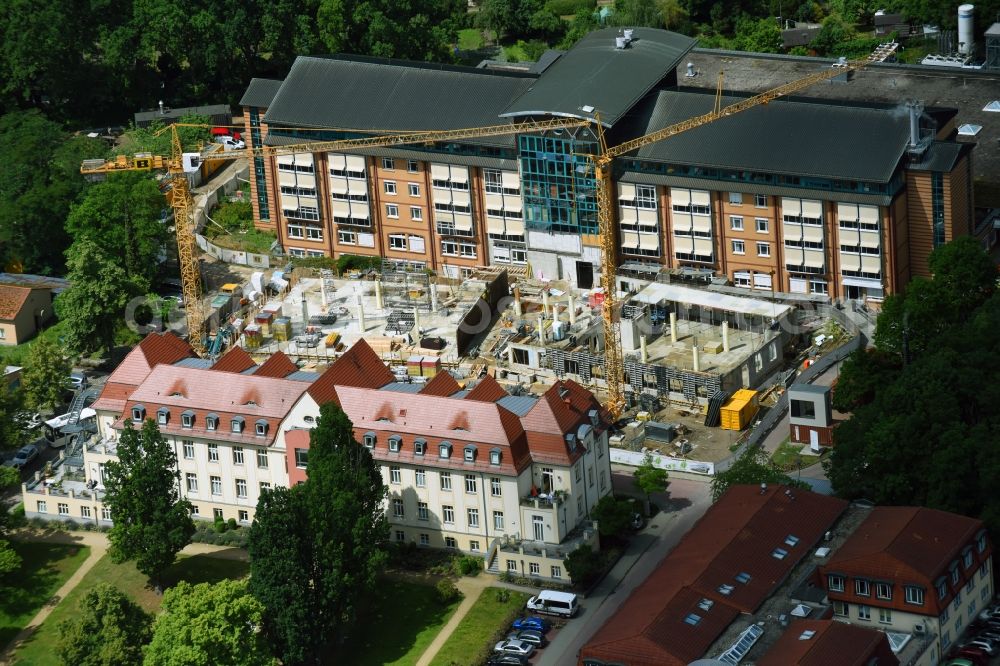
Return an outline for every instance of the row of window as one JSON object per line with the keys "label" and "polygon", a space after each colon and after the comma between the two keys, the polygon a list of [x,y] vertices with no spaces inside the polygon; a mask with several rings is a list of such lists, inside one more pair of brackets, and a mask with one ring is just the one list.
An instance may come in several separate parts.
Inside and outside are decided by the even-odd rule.
{"label": "row of window", "polygon": [[[70,516],[70,511],[69,504],[61,502],[57,504],[57,515],[66,517]],[[93,517],[92,511],[90,506],[80,506],[80,518],[89,519]],[[47,500],[38,500],[36,504],[37,513],[48,514]],[[101,507],[101,520],[106,521],[111,521],[111,510],[107,507]]]}
{"label": "row of window", "polygon": [[340,169],[330,168],[329,172],[331,176],[340,177],[351,179],[366,179],[366,172],[363,170],[358,171],[345,169]]}
{"label": "row of window", "polygon": [[313,164],[289,164],[278,162],[278,170],[280,171],[294,173],[314,173],[314,168]]}
{"label": "row of window", "polygon": [[458,256],[475,259],[477,255],[475,243],[462,243],[454,241],[441,240],[441,251],[444,256]]}
{"label": "row of window", "polygon": [[[392,158],[383,157],[381,160],[381,166],[383,170],[395,170],[395,160]],[[416,160],[406,160],[406,168],[408,172],[413,173],[419,172],[419,162]]]}
{"label": "row of window", "polygon": [[[192,410],[187,410],[181,413],[181,424],[183,428],[193,428],[196,421],[196,413]],[[244,431],[245,419],[241,416],[233,416],[230,421],[230,433],[240,434]],[[132,407],[132,421],[140,425],[145,418],[146,410],[144,405],[139,404]],[[220,419],[218,415],[210,413],[205,418],[205,426],[207,431],[215,431],[219,429]],[[157,424],[161,426],[168,425],[170,418],[170,410],[166,407],[162,407],[157,410]],[[255,423],[255,434],[259,436],[266,436],[269,425],[265,419],[258,419]]]}
{"label": "row of window", "polygon": [[[423,211],[422,207],[416,206],[412,206],[409,208],[411,221],[423,221]],[[385,207],[387,217],[393,219],[399,219],[399,206],[395,204],[386,204]]]}
{"label": "row of window", "polygon": [[635,199],[629,199],[623,197],[619,199],[619,204],[624,207],[643,209],[656,209],[656,197],[654,186],[635,185]]}
{"label": "row of window", "polygon": [[[474,474],[465,474],[464,479],[465,493],[476,494],[478,490],[478,477]],[[402,482],[402,470],[400,466],[389,466],[389,473],[390,483],[399,486]],[[441,491],[452,491],[451,472],[439,472],[439,482]],[[490,492],[493,497],[502,497],[502,481],[500,477],[490,477]],[[426,470],[419,468],[415,470],[415,487],[426,487]]]}
{"label": "row of window", "polygon": [[[189,472],[185,474],[186,490],[190,493],[198,493],[199,489],[198,473]],[[248,498],[248,487],[246,479],[237,478],[234,482],[235,492],[237,499],[244,499]],[[210,475],[210,487],[211,495],[216,496],[221,496],[223,492],[222,486],[223,484],[221,476]],[[270,483],[264,482],[260,482],[259,488],[261,492],[271,488]]]}
{"label": "row of window", "polygon": [[307,239],[317,241],[322,241],[324,237],[323,228],[319,226],[295,224],[287,222],[287,236],[291,239]]}
{"label": "row of window", "polygon": [[[387,180],[383,182],[383,190],[386,195],[397,195],[397,182],[395,181]],[[409,196],[416,197],[420,197],[420,185],[417,183],[407,183]]]}
{"label": "row of window", "polygon": [[[480,525],[480,516],[478,508],[466,508],[466,524],[469,529],[478,529]],[[452,505],[441,505],[441,518],[443,525],[455,525],[455,511]],[[392,503],[392,515],[394,519],[404,520],[406,518],[404,502],[401,498],[393,498]],[[505,529],[504,511],[492,511],[493,530],[501,531]],[[429,521],[430,515],[428,503],[420,501],[417,505],[417,521]]]}
{"label": "row of window", "polygon": [[[269,468],[268,453],[267,449],[256,449],[256,464],[258,468],[265,469]],[[237,465],[243,465],[245,461],[245,451],[243,447],[231,447],[233,463]],[[194,442],[185,440],[182,444],[184,459],[191,460],[195,459],[195,446]],[[207,446],[209,462],[219,462],[219,444],[210,443]]]}
{"label": "row of window", "polygon": [[[730,226],[732,231],[744,231],[744,218],[741,216],[730,216]],[[769,230],[769,220],[766,218],[754,218],[756,231],[762,233],[767,233]]]}
{"label": "row of window", "polygon": [[297,187],[297,186],[282,185],[280,188],[281,193],[291,195],[297,196],[316,197],[316,188]]}
{"label": "row of window", "polygon": [[[389,452],[397,453],[402,450],[402,437],[398,435],[391,435],[386,439]],[[443,441],[438,444],[438,454],[440,459],[448,459],[452,457],[453,444],[447,441]],[[473,444],[467,444],[463,450],[463,459],[467,462],[475,462],[478,454],[478,447]],[[413,443],[413,451],[415,455],[424,456],[427,450],[427,439],[418,436]],[[378,435],[373,432],[368,432],[362,438],[364,446],[373,451],[377,445]],[[489,453],[489,460],[492,465],[500,465],[502,458],[502,451],[498,448],[492,448]]]}
{"label": "row of window", "polygon": [[[756,248],[757,256],[762,257],[771,257],[770,242],[756,242]],[[742,240],[732,240],[732,253],[739,255],[745,255],[745,242]]]}
{"label": "row of window", "polygon": [[[241,509],[242,510],[238,510],[238,521],[242,524],[249,524],[249,511]],[[222,520],[224,517],[223,509],[219,508],[213,508],[213,520]],[[201,517],[200,510],[198,505],[191,505],[191,517]]]}

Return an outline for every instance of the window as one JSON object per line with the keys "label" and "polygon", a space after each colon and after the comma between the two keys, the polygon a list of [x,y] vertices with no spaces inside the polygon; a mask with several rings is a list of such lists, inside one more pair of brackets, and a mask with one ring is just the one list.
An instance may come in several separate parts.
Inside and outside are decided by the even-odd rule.
{"label": "window", "polygon": [[401,484],[401,468],[398,466],[390,466],[389,472],[390,474],[390,483],[395,484]]}
{"label": "window", "polygon": [[756,231],[762,233],[767,233],[769,229],[769,223],[768,219],[764,218],[755,218],[755,223]]}
{"label": "window", "polygon": [[417,173],[419,170],[419,165],[418,161],[414,160],[407,160],[407,171],[411,173]]}
{"label": "window", "polygon": [[465,492],[473,494],[477,492],[477,480],[475,475],[471,474],[465,474]]}
{"label": "window", "polygon": [[698,614],[690,613],[684,618],[684,622],[692,626],[695,626],[699,624],[702,618]]}
{"label": "window", "polygon": [[951,643],[950,632],[944,631],[941,636],[942,649],[949,647]]}
{"label": "window", "polygon": [[297,468],[302,469],[306,469],[308,461],[308,449],[296,448],[295,451],[295,463]]}
{"label": "window", "polygon": [[440,486],[441,490],[445,490],[449,491],[453,489],[452,488],[451,476],[450,472],[440,472]]}
{"label": "window", "polygon": [[770,243],[766,242],[757,242],[756,247],[757,255],[761,257],[771,257]]}
{"label": "window", "polygon": [[470,551],[474,552],[478,552],[480,549],[480,542],[477,540],[469,540],[469,547]]}
{"label": "window", "polygon": [[87,506],[81,506],[81,517],[84,518],[88,518],[88,519],[92,517],[91,508]]}
{"label": "window", "polygon": [[588,468],[588,485],[592,487],[593,487],[594,483],[594,469],[592,468]]}
{"label": "window", "polygon": [[495,530],[504,530],[504,513],[501,511],[493,511],[493,525]]}
{"label": "window", "polygon": [[[101,512],[101,519],[105,521],[112,521],[112,516],[111,509],[108,507],[102,507]],[[40,511],[44,512],[44,509],[40,507]],[[40,505],[44,505],[44,502],[41,502]]]}
{"label": "window", "polygon": [[420,196],[420,188],[419,184],[415,183],[408,183],[408,191],[410,196],[415,197]]}
{"label": "window", "polygon": [[185,459],[194,459],[194,446],[193,442],[189,441],[183,441],[183,454]]}
{"label": "window", "polygon": [[876,590],[876,594],[877,598],[887,600],[892,600],[892,586],[890,583],[878,582],[875,586]]}
{"label": "window", "polygon": [[448,524],[454,524],[454,507],[447,505],[442,505],[442,519],[443,523]]}
{"label": "window", "polygon": [[502,485],[500,477],[491,477],[491,495],[494,497],[500,497],[502,494]]}
{"label": "window", "polygon": [[269,465],[268,462],[268,455],[266,450],[261,449],[256,451],[256,461],[257,467],[263,469],[267,469]]}
{"label": "window", "polygon": [[194,421],[194,413],[187,411],[182,414],[182,427],[187,428],[193,427]]}
{"label": "window", "polygon": [[[398,205],[392,204],[386,204],[385,211],[386,209],[386,216],[389,218],[399,218],[399,212]],[[404,240],[404,245],[400,248],[393,248],[396,249],[405,249],[405,237],[400,237]],[[390,236],[390,246],[393,247],[392,242],[393,236]]]}
{"label": "window", "polygon": [[231,432],[237,434],[242,433],[244,421],[242,417],[236,417],[231,420]]}
{"label": "window", "polygon": [[198,482],[196,473],[186,473],[186,483],[187,491],[194,493],[198,491]]}
{"label": "window", "polygon": [[245,523],[249,523],[249,514],[247,510],[238,510],[238,518],[239,522]]}
{"label": "window", "polygon": [[849,604],[839,601],[833,601],[833,609],[834,615],[841,617],[849,617]]}
{"label": "window", "polygon": [[391,158],[387,158],[383,157],[385,158],[381,158],[381,164],[383,169],[390,170],[394,170],[394,160]]}
{"label": "window", "polygon": [[779,547],[774,549],[771,554],[772,557],[779,560],[783,560],[788,554],[788,551],[784,549]]}
{"label": "window", "polygon": [[975,600],[974,600],[969,603],[968,608],[968,613],[970,617],[974,617],[976,612],[977,606]]}
{"label": "window", "polygon": [[824,295],[828,293],[828,286],[826,282],[818,280],[810,280],[810,292],[814,294],[820,294]]}
{"label": "window", "polygon": [[501,451],[497,449],[490,450],[490,463],[493,465],[498,465],[501,463],[501,459],[502,455]]}
{"label": "window", "polygon": [[395,518],[404,518],[404,508],[403,499],[397,498],[392,500],[393,514]]}
{"label": "window", "polygon": [[389,437],[387,441],[389,450],[391,452],[399,452],[401,444],[401,437],[397,435],[394,435]]}
{"label": "window", "polygon": [[425,533],[421,533],[419,536],[419,542],[421,546],[428,546],[429,544],[429,535]]}
{"label": "window", "polygon": [[467,462],[474,462],[476,457],[476,448],[473,446],[466,446],[464,449],[464,460]]}
{"label": "window", "polygon": [[450,457],[452,446],[449,442],[442,442],[439,446],[439,457],[443,459],[448,459]]}
{"label": "window", "polygon": [[738,583],[747,584],[752,578],[750,574],[746,572],[741,572],[736,575],[735,579]]}
{"label": "window", "polygon": [[243,499],[247,498],[247,483],[245,479],[236,479],[235,484],[236,490],[236,494],[237,498]]}
{"label": "window", "polygon": [[575,474],[576,482],[579,483],[582,481],[582,465],[578,465],[575,469]]}
{"label": "window", "polygon": [[884,608],[879,608],[879,622],[885,624],[891,624],[892,620],[892,610]]}
{"label": "window", "polygon": [[59,515],[65,516],[69,516],[69,507],[67,503],[57,503],[57,511]]}
{"label": "window", "polygon": [[418,515],[417,513],[418,520],[427,521],[429,516],[428,505],[426,502],[418,502],[417,507]]}
{"label": "window", "polygon": [[561,566],[551,566],[551,577],[555,579],[561,579]]}
{"label": "window", "polygon": [[745,254],[745,245],[744,241],[740,240],[731,240],[733,253],[741,255]]}
{"label": "window", "polygon": [[980,554],[986,551],[987,541],[987,535],[984,529],[977,536],[977,549]]}
{"label": "window", "polygon": [[983,562],[979,570],[980,576],[981,579],[985,579],[989,572],[988,562]]}
{"label": "window", "polygon": [[732,205],[741,205],[743,200],[743,194],[738,192],[729,192],[729,203]]}
{"label": "window", "polygon": [[839,575],[832,575],[828,575],[828,585],[829,591],[834,592],[844,592],[844,577]]}
{"label": "window", "polygon": [[206,430],[213,431],[217,429],[219,417],[215,415],[208,415],[206,418]]}
{"label": "window", "polygon": [[132,409],[132,420],[135,422],[142,422],[145,416],[145,408],[141,406],[134,406]]}
{"label": "window", "polygon": [[239,465],[244,464],[244,452],[242,447],[233,447],[232,451],[233,459],[233,463]]}
{"label": "window", "polygon": [[870,596],[871,593],[870,588],[870,582],[866,579],[855,579],[855,593],[859,596]]}
{"label": "window", "polygon": [[219,460],[218,445],[214,444],[208,444],[208,458],[209,462],[218,462]]}
{"label": "window", "polygon": [[506,565],[507,571],[512,572],[517,572],[518,569],[516,560],[510,559],[506,559]]}
{"label": "window", "polygon": [[786,538],[784,542],[787,546],[794,547],[798,543],[800,539],[795,535],[789,534]]}
{"label": "window", "polygon": [[457,549],[457,540],[452,537],[445,537],[445,547],[452,549]]}
{"label": "window", "polygon": [[410,216],[413,221],[423,221],[422,212],[422,207],[414,206],[416,207],[410,207]]}
{"label": "window", "polygon": [[762,208],[767,206],[767,199],[766,195],[755,194],[755,207]]}
{"label": "window", "polygon": [[731,230],[736,231],[744,231],[744,222],[742,216],[730,216]]}
{"label": "window", "polygon": [[871,617],[871,607],[864,605],[858,605],[858,619],[861,620],[870,621]]}
{"label": "window", "polygon": [[964,549],[963,556],[963,564],[966,569],[971,568],[973,564],[972,547],[970,546]]}
{"label": "window", "polygon": [[815,406],[813,402],[809,401],[792,399],[790,402],[790,415],[794,418],[816,419]]}
{"label": "window", "polygon": [[211,493],[214,495],[222,495],[222,486],[221,477],[217,476],[211,476]]}
{"label": "window", "polygon": [[469,508],[467,511],[467,516],[468,524],[469,528],[479,528],[479,518],[478,509],[473,508]]}
{"label": "window", "polygon": [[426,441],[421,438],[417,438],[414,442],[414,451],[415,455],[421,456],[425,454],[426,446]]}
{"label": "window", "polygon": [[375,448],[377,438],[374,432],[369,432],[364,435],[363,439],[363,443],[366,448],[371,449]]}
{"label": "window", "polygon": [[393,195],[397,194],[397,186],[395,181],[390,181],[386,180],[388,181],[384,181],[384,190],[385,194]]}
{"label": "window", "polygon": [[396,542],[404,542],[405,540],[405,533],[401,530],[396,530],[395,533],[395,538]]}
{"label": "window", "polygon": [[258,436],[266,436],[268,428],[268,424],[265,420],[261,419],[255,422],[255,434]]}
{"label": "window", "polygon": [[953,561],[950,567],[950,573],[951,581],[953,585],[957,585],[959,582],[959,569],[957,561]]}
{"label": "window", "polygon": [[259,485],[259,493],[262,494],[266,491],[269,491],[271,488],[271,484],[268,482],[260,482]]}
{"label": "window", "polygon": [[656,209],[656,201],[655,188],[652,186],[636,185],[635,191],[636,193],[636,200],[635,204],[637,208],[648,209]]}
{"label": "window", "polygon": [[418,487],[426,487],[426,474],[425,470],[421,469],[415,469],[415,485]]}
{"label": "window", "polygon": [[159,425],[167,425],[169,418],[169,410],[165,408],[160,408],[157,412],[157,421]]}
{"label": "window", "polygon": [[530,562],[529,565],[529,574],[535,576],[540,575],[540,565],[536,562]]}

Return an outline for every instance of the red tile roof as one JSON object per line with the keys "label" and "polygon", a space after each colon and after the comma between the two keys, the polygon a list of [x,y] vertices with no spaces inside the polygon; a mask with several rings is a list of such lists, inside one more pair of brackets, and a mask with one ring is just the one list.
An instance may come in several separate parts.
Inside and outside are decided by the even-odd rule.
{"label": "red tile roof", "polygon": [[[581,660],[591,658],[640,666],[683,666],[700,657],[740,612],[753,612],[784,580],[799,561],[805,557],[846,508],[846,501],[796,489],[786,496],[784,486],[774,486],[761,493],[759,486],[734,486],[715,503],[581,651]],[[777,546],[788,551],[783,560],[771,556]],[[684,622],[689,613],[699,617],[696,626]],[[737,575],[745,572],[751,577],[745,584],[736,580]],[[784,543],[789,534],[798,538],[795,547]],[[733,586],[729,596],[719,591],[722,585]],[[711,603],[709,611],[698,607],[703,599]]]}
{"label": "red tile roof", "polygon": [[299,369],[282,351],[277,351],[254,371],[254,376],[261,376],[283,378]]}
{"label": "red tile roof", "polygon": [[134,347],[110,375],[98,399],[92,406],[96,410],[106,410],[120,413],[130,392],[140,385],[154,367],[160,364],[171,364],[181,359],[195,356],[193,349],[187,343],[171,332],[149,333],[135,348]]}
{"label": "red tile roof", "polygon": [[421,388],[418,393],[422,395],[433,395],[445,397],[449,396],[461,390],[461,388],[455,379],[447,372],[443,371],[437,373],[435,377]]}
{"label": "red tile roof", "polygon": [[610,422],[610,414],[588,390],[571,380],[561,380],[545,392],[522,419],[523,428],[528,432],[528,443],[533,457],[541,462],[571,464],[583,454],[583,448],[579,446],[575,452],[570,451],[564,437],[567,434],[579,435],[581,426],[592,427],[590,412],[596,410],[599,416],[597,431],[603,431]]}
{"label": "red tile roof", "polygon": [[469,392],[464,399],[488,402],[494,402],[508,395],[492,375],[485,375]]}
{"label": "red tile roof", "polygon": [[228,351],[212,365],[211,370],[235,373],[240,373],[256,365],[251,356],[242,347],[234,346]]}
{"label": "red tile roof", "polygon": [[21,309],[31,293],[31,289],[27,287],[8,285],[0,285],[0,320],[14,320],[18,315]]}
{"label": "red tile roof", "polygon": [[874,629],[832,620],[800,620],[792,623],[764,655],[756,661],[757,666],[867,666],[873,662],[881,666],[898,666],[899,662],[892,651],[885,634]]}
{"label": "red tile roof", "polygon": [[384,363],[365,341],[361,339],[339,358],[314,382],[308,388],[309,395],[320,405],[330,401],[337,401],[337,391],[340,386],[378,388],[394,381],[394,376]]}

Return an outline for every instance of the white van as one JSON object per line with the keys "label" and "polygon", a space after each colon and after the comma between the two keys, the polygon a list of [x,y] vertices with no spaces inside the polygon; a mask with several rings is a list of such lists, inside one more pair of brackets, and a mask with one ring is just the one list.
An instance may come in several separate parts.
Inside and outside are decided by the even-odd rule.
{"label": "white van", "polygon": [[526,605],[528,611],[566,617],[572,617],[579,611],[578,598],[576,594],[548,590],[544,590],[536,596],[530,598]]}

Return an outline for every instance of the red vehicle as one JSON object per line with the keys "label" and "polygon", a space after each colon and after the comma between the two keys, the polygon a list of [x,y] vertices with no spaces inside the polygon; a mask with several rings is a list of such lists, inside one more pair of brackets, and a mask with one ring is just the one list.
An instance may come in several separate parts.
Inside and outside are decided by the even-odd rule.
{"label": "red vehicle", "polygon": [[231,134],[231,130],[229,128],[221,127],[213,127],[211,130],[211,135],[214,137],[224,136],[228,136]]}
{"label": "red vehicle", "polygon": [[960,648],[953,656],[953,658],[963,658],[973,662],[977,666],[987,666],[990,658],[984,651],[970,646],[971,647]]}

